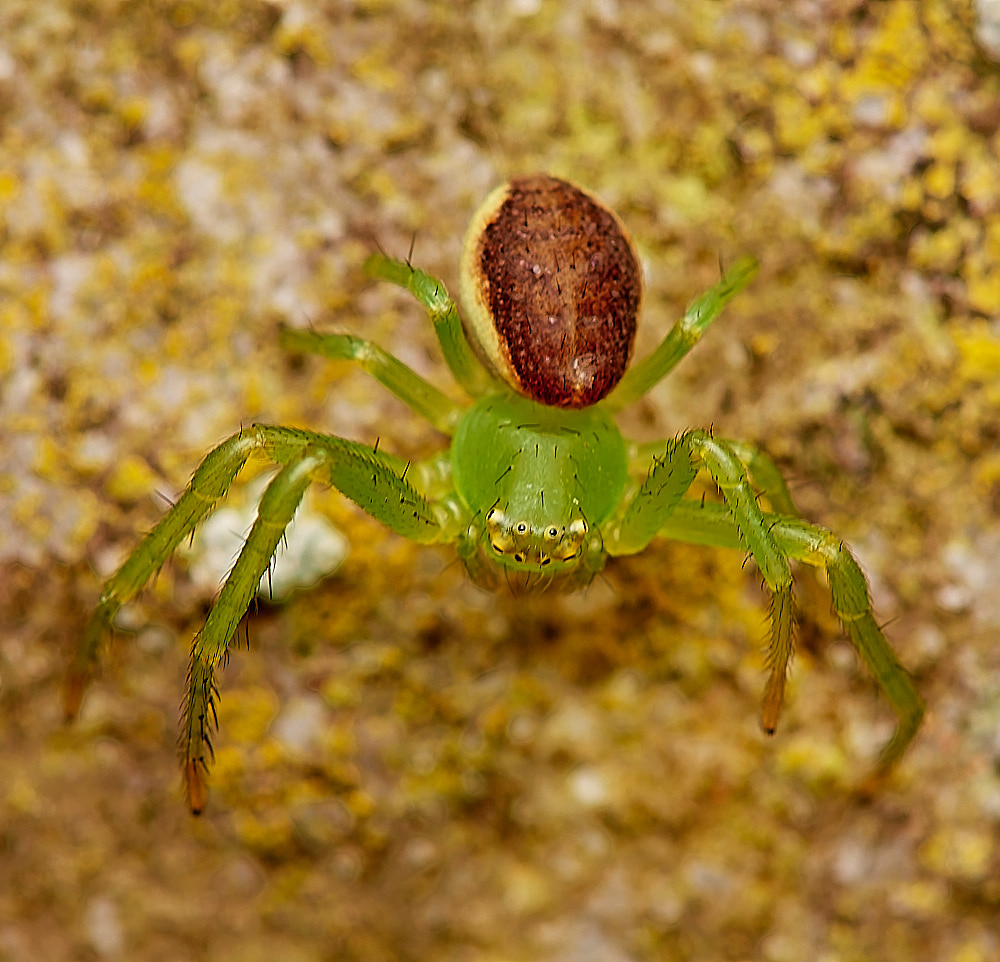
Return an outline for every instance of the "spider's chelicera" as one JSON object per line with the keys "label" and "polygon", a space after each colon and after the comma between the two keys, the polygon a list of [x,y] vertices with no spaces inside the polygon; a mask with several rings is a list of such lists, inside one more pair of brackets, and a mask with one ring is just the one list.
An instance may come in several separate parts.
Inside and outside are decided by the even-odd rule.
{"label": "spider's chelicera", "polygon": [[[837,617],[897,714],[897,729],[880,757],[879,770],[888,770],[900,757],[920,726],[924,705],[875,620],[864,574],[844,544],[827,530],[799,518],[781,475],[767,455],[750,445],[696,429],[660,443],[636,444],[624,441],[612,414],[643,396],[681,361],[732,297],[756,275],[756,262],[742,258],[676,322],[654,353],[629,367],[642,292],[641,269],[620,220],[594,197],[570,183],[543,174],[514,178],[491,194],[472,220],[463,249],[460,284],[463,318],[441,282],[406,263],[375,254],[366,264],[369,274],[407,288],[428,310],[449,369],[474,402],[468,408],[455,402],[380,347],[352,335],[285,329],[280,337],[285,348],[356,362],[452,441],[449,450],[418,464],[340,437],[257,423],[222,442],[202,462],[182,496],[107,582],[74,661],[67,690],[67,711],[75,714],[111,620],[221,501],[251,453],[263,452],[281,467],[258,503],[257,518],[204,626],[193,642],[180,741],[188,802],[195,813],[204,808],[216,685],[215,674],[307,487],[314,482],[330,484],[401,536],[423,543],[452,543],[473,579],[485,586],[577,588],[588,584],[610,556],[640,553],[656,536],[736,549],[753,558],[772,597],[768,670],[760,723],[769,734],[777,725],[793,643],[794,614],[791,559],[826,569]],[[722,493],[720,502],[686,496],[700,470],[706,471]]]}

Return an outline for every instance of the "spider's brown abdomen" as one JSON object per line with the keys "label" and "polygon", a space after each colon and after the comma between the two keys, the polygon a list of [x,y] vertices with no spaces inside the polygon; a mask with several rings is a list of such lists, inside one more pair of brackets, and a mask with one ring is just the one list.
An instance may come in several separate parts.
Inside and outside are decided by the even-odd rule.
{"label": "spider's brown abdomen", "polygon": [[461,264],[461,295],[468,336],[489,368],[517,391],[543,404],[577,409],[597,402],[612,390],[624,373],[631,356],[642,295],[641,269],[629,239],[618,218],[592,196],[570,183],[542,174],[515,178],[492,193],[474,217],[466,237]]}

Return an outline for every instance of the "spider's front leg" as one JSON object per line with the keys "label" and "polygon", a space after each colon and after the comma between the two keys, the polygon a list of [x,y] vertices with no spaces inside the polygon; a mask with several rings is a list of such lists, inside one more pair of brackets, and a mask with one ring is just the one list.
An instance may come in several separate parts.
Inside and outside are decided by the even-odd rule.
{"label": "spider's front leg", "polygon": [[[778,551],[787,558],[825,569],[832,593],[834,611],[854,646],[891,705],[897,721],[895,733],[880,755],[875,779],[889,772],[902,757],[921,725],[925,704],[877,623],[864,573],[845,544],[827,529],[796,517],[763,513],[762,522]],[[746,536],[728,504],[681,498],[692,475],[684,457],[680,457],[676,443],[668,443],[664,456],[656,461],[645,483],[622,515],[630,523],[620,526],[626,537],[608,537],[605,544],[610,554],[622,554],[641,549],[635,545],[652,529],[661,536],[689,543],[747,551]],[[870,780],[865,787],[871,788],[877,781]]]}
{"label": "spider's front leg", "polygon": [[[845,544],[827,529],[799,518],[765,515],[771,535],[788,557],[825,570],[830,585],[834,611],[855,648],[888,700],[896,716],[897,726],[892,738],[881,753],[877,775],[887,773],[900,759],[920,727],[925,708],[923,701],[876,621],[866,579],[859,565]],[[742,535],[725,505],[683,500],[670,516],[661,532],[663,536],[696,544],[739,549],[743,548]]]}
{"label": "spider's front leg", "polygon": [[210,729],[216,724],[214,703],[217,697],[214,670],[225,659],[231,640],[310,482],[328,482],[373,517],[402,536],[421,543],[430,543],[442,537],[446,510],[436,508],[405,479],[407,463],[398,458],[342,438],[282,427],[257,425],[252,430],[258,435],[262,448],[283,467],[271,481],[260,500],[256,520],[218,598],[192,648],[180,743],[187,798],[192,812],[198,814],[204,807],[206,794],[205,777],[211,754]]}
{"label": "spider's front leg", "polygon": [[790,557],[825,570],[829,581],[834,611],[857,651],[889,701],[897,718],[897,725],[892,738],[880,754],[879,773],[886,773],[899,761],[920,727],[925,709],[923,701],[876,621],[865,575],[845,544],[827,529],[800,519],[776,518],[771,528],[773,536]]}
{"label": "spider's front leg", "polygon": [[71,673],[66,710],[74,714],[97,659],[101,638],[118,609],[139,591],[177,547],[218,504],[249,455],[257,448],[282,467],[263,493],[253,525],[220,594],[192,646],[180,742],[187,797],[193,813],[202,811],[206,799],[205,774],[211,753],[210,730],[215,723],[216,667],[224,661],[237,626],[247,609],[310,482],[327,482],[397,533],[418,542],[431,542],[441,537],[444,511],[435,509],[405,478],[406,462],[345,439],[277,426],[255,425],[229,439],[210,453],[196,472],[184,494],[109,581],[87,629]]}
{"label": "spider's front leg", "polygon": [[247,609],[308,486],[326,463],[327,457],[323,450],[306,445],[287,462],[267,487],[258,505],[257,516],[220,594],[192,645],[179,741],[187,797],[191,811],[196,814],[204,810],[206,795],[205,778],[211,753],[210,726],[217,726],[215,707],[218,691],[215,680],[215,669],[225,658],[238,625]]}
{"label": "spider's front leg", "polygon": [[[753,557],[772,596],[770,637],[767,661],[770,672],[761,708],[761,725],[769,735],[775,730],[783,701],[788,668],[794,647],[794,615],[793,582],[786,551],[779,546],[770,531],[770,524],[758,504],[746,470],[730,442],[714,438],[705,431],[693,431],[660,445],[663,455],[655,456],[646,479],[636,492],[606,539],[605,547],[610,555],[628,554],[642,550],[668,523],[695,479],[699,462],[705,466],[723,493],[732,521],[739,535],[739,545]],[[765,455],[759,460],[771,487],[771,498],[791,508],[791,501],[784,483],[776,485],[770,474],[778,471]]]}
{"label": "spider's front leg", "polygon": [[[800,513],[795,505],[784,477],[770,456],[759,447],[748,442],[729,439],[723,441],[745,466],[751,480],[756,488],[769,504],[772,513],[798,517]],[[629,465],[631,473],[643,470],[663,453],[665,441],[657,441],[631,445],[629,451]]]}
{"label": "spider's front leg", "polygon": [[86,687],[96,668],[102,641],[119,609],[141,590],[187,537],[214,511],[259,441],[254,432],[240,432],[227,439],[209,453],[195,472],[187,488],[178,501],[140,543],[103,588],[98,605],[85,630],[70,667],[64,694],[64,710],[67,718],[73,718],[78,712]]}
{"label": "spider's front leg", "polygon": [[722,493],[740,535],[743,545],[755,562],[772,597],[770,618],[771,630],[767,656],[768,678],[762,703],[760,719],[765,732],[772,735],[775,731],[783,702],[788,671],[794,647],[794,609],[793,580],[786,550],[780,546],[771,531],[771,524],[760,507],[745,467],[731,442],[713,437],[710,432],[694,431],[682,437],[691,455],[701,461]]}

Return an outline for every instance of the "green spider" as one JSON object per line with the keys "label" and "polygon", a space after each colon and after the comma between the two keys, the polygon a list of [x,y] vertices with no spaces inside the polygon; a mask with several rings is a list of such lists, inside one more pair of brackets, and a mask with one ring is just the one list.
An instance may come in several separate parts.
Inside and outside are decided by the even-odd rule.
{"label": "green spider", "polygon": [[[375,254],[365,264],[369,274],[408,289],[429,311],[446,363],[474,403],[461,406],[381,348],[356,336],[284,329],[280,337],[285,348],[356,362],[452,441],[449,450],[416,465],[353,440],[286,427],[257,423],[222,442],[201,462],[183,495],[110,578],[79,646],[67,687],[67,711],[74,715],[98,660],[101,642],[119,608],[133,597],[220,502],[250,455],[259,450],[281,466],[259,501],[256,519],[204,625],[193,641],[179,741],[187,798],[194,814],[204,809],[217,691],[215,674],[306,490],[314,481],[331,485],[398,534],[421,543],[452,543],[475,582],[530,591],[554,585],[571,590],[588,585],[610,557],[640,553],[656,536],[736,549],[753,558],[772,597],[767,681],[760,715],[763,729],[772,734],[778,721],[793,644],[794,610],[791,559],[826,569],[836,615],[896,713],[897,725],[876,770],[883,773],[898,761],[920,726],[924,705],[874,618],[865,577],[846,546],[826,529],[800,519],[775,463],[757,448],[697,429],[651,445],[625,442],[611,415],[642,397],[687,354],[731,298],[756,275],[757,264],[741,258],[714,287],[693,303],[652,354],[628,368],[642,295],[641,267],[622,223],[599,200],[570,183],[543,174],[515,178],[492,193],[474,217],[465,240],[459,279],[464,321],[442,283],[406,263]],[[720,503],[685,496],[702,468],[722,491]],[[762,510],[751,477],[771,510]]]}

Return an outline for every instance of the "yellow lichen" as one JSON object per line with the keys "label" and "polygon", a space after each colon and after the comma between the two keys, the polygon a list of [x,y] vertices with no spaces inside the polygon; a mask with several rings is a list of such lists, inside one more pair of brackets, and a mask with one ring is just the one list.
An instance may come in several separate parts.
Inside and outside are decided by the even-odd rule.
{"label": "yellow lichen", "polygon": [[915,234],[911,240],[910,257],[913,264],[920,268],[943,272],[948,272],[957,268],[965,248],[964,242],[958,231],[951,229],[945,229],[934,232],[923,232]]}
{"label": "yellow lichen", "polygon": [[352,72],[357,79],[373,89],[385,92],[398,90],[402,81],[402,76],[396,68],[387,58],[387,52],[384,48],[374,47],[355,61],[352,67]]}
{"label": "yellow lichen", "polygon": [[995,939],[988,937],[978,940],[964,940],[948,958],[946,962],[991,962],[995,953]]}
{"label": "yellow lichen", "polygon": [[981,149],[973,149],[963,157],[959,172],[959,189],[963,197],[972,204],[981,205],[1000,203],[1000,167],[995,156],[988,154]]}
{"label": "yellow lichen", "polygon": [[939,160],[931,165],[924,173],[923,178],[924,190],[928,196],[943,200],[951,198],[955,191],[956,170],[953,162]]}
{"label": "yellow lichen", "polygon": [[302,19],[294,21],[290,17],[286,17],[274,35],[273,41],[276,49],[281,55],[286,57],[298,54],[306,54],[318,67],[329,67],[334,61],[334,48],[330,45],[328,36],[319,23],[312,23]]}
{"label": "yellow lichen", "polygon": [[279,701],[273,689],[259,686],[241,688],[227,695],[218,705],[219,724],[226,733],[227,740],[237,743],[257,745],[263,739],[279,710]]}
{"label": "yellow lichen", "polygon": [[815,790],[826,789],[833,785],[842,784],[848,776],[850,770],[847,757],[842,749],[834,742],[820,738],[812,733],[804,733],[791,739],[778,753],[777,763],[781,771],[799,778]]}
{"label": "yellow lichen", "polygon": [[920,848],[919,852],[922,863],[931,871],[949,878],[960,879],[970,882],[983,879],[990,867],[995,849],[995,843],[989,831],[965,826],[942,825]]}
{"label": "yellow lichen", "polygon": [[135,130],[141,127],[147,118],[149,110],[148,102],[144,98],[138,97],[131,97],[120,101],[116,105],[116,112],[119,120],[126,129]]}
{"label": "yellow lichen", "polygon": [[908,87],[925,66],[927,52],[918,15],[918,5],[906,0],[893,0],[874,9],[883,19],[870,38],[862,45],[856,68],[848,75],[856,84],[856,91],[900,90]]}
{"label": "yellow lichen", "polygon": [[9,169],[0,169],[0,203],[8,203],[17,197],[21,189],[21,183],[20,179],[14,171]]}
{"label": "yellow lichen", "polygon": [[947,902],[948,896],[947,888],[938,880],[918,879],[898,887],[892,896],[893,905],[897,910],[912,918],[919,919],[933,918]]}
{"label": "yellow lichen", "polygon": [[123,457],[107,480],[105,488],[108,495],[113,499],[122,503],[133,502],[145,497],[156,487],[157,475],[143,458],[137,454],[128,454]]}
{"label": "yellow lichen", "polygon": [[[959,353],[959,377],[965,381],[986,382],[1000,378],[1000,337],[993,333],[985,321],[954,329],[952,336]],[[1000,287],[1000,274],[996,280]]]}
{"label": "yellow lichen", "polygon": [[291,844],[295,835],[295,827],[288,813],[282,808],[270,808],[258,814],[241,811],[236,814],[234,821],[236,832],[242,843],[252,850],[265,854],[277,855]]}
{"label": "yellow lichen", "polygon": [[969,307],[988,315],[995,315],[1000,312],[1000,269],[995,268],[981,273],[977,271],[967,271],[967,291]]}

